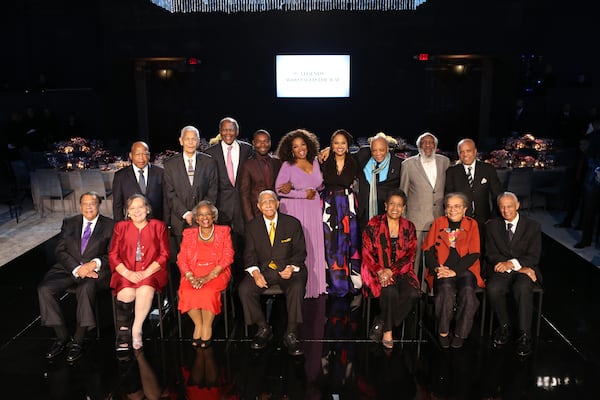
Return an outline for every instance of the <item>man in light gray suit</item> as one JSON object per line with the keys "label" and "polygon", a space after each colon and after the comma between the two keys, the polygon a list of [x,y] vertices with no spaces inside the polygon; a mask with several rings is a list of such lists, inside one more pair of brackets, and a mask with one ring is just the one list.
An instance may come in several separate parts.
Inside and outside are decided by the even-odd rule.
{"label": "man in light gray suit", "polygon": [[419,154],[408,158],[403,161],[401,170],[400,189],[404,191],[408,198],[405,210],[407,219],[414,223],[417,236],[417,246],[414,270],[418,276],[420,268],[422,240],[429,229],[433,221],[444,214],[444,197],[445,173],[450,163],[447,157],[436,153],[438,140],[431,132],[425,132],[418,137],[416,143]]}

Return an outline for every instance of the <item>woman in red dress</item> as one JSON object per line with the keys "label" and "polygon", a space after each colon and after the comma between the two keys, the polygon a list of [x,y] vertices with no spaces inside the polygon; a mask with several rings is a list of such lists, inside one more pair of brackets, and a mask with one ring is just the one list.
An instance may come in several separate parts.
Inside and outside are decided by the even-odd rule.
{"label": "woman in red dress", "polygon": [[215,316],[221,312],[221,292],[227,288],[231,275],[230,267],[233,261],[234,252],[231,237],[230,228],[226,226],[215,225],[218,215],[218,209],[209,201],[201,201],[193,210],[193,219],[198,225],[184,230],[177,263],[181,272],[181,280],[179,288],[179,303],[178,308],[181,313],[187,313],[194,323],[194,330],[192,338],[192,346],[204,348],[210,346],[212,335],[212,324]]}
{"label": "woman in red dress", "polygon": [[135,350],[143,347],[142,334],[142,326],[150,310],[154,296],[156,290],[161,291],[167,283],[167,264],[170,252],[168,231],[166,226],[161,220],[147,219],[151,211],[151,207],[146,197],[140,194],[134,194],[127,200],[127,219],[116,223],[109,253],[109,261],[112,273],[110,286],[113,290],[116,297],[117,341],[116,345],[117,351],[129,350],[131,344]]}

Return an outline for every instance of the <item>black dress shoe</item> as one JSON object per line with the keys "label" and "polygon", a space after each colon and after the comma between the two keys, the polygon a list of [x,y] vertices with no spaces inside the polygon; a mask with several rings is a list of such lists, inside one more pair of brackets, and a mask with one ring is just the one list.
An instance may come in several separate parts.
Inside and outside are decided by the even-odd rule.
{"label": "black dress shoe", "polygon": [[438,338],[440,346],[443,349],[448,349],[450,346],[451,341],[451,337],[449,333],[448,335],[444,336],[438,335]]}
{"label": "black dress shoe", "polygon": [[299,348],[300,343],[297,338],[295,334],[296,333],[290,332],[284,336],[283,341],[284,344],[287,349],[289,355],[294,356],[299,356],[304,354],[304,352]]}
{"label": "black dress shoe", "polygon": [[588,247],[592,244],[589,242],[584,242],[583,241],[576,243],[574,246],[574,248],[581,249],[587,247]]}
{"label": "black dress shoe", "polygon": [[67,341],[59,339],[55,341],[54,341],[46,353],[45,356],[46,359],[50,359],[54,358],[59,355],[64,351]]}
{"label": "black dress shoe", "polygon": [[525,357],[532,353],[531,342],[531,336],[525,333],[522,333],[519,337],[517,341],[516,351],[518,356]]}
{"label": "black dress shoe", "polygon": [[506,344],[510,339],[510,325],[509,327],[508,323],[497,328],[494,335],[493,342],[494,346],[502,346]]}
{"label": "black dress shoe", "polygon": [[461,349],[464,343],[464,339],[458,336],[454,335],[453,334],[452,340],[450,346],[455,349]]}
{"label": "black dress shoe", "polygon": [[83,351],[83,347],[81,343],[74,341],[70,344],[69,350],[66,357],[66,361],[69,362],[74,362],[81,358]]}
{"label": "black dress shoe", "polygon": [[256,333],[250,346],[254,350],[261,350],[265,348],[267,344],[273,337],[272,328],[268,325],[258,329],[257,333]]}
{"label": "black dress shoe", "polygon": [[382,340],[383,336],[383,320],[376,318],[373,323],[373,324],[370,329],[369,334],[369,338],[375,342],[379,344]]}

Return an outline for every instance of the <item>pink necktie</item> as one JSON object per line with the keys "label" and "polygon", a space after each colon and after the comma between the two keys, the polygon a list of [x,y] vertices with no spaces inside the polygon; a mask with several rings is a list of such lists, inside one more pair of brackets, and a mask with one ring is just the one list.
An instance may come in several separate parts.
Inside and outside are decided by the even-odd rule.
{"label": "pink necktie", "polygon": [[235,179],[233,163],[231,154],[232,148],[231,144],[230,146],[229,144],[227,152],[226,166],[229,179],[232,185],[235,186]]}

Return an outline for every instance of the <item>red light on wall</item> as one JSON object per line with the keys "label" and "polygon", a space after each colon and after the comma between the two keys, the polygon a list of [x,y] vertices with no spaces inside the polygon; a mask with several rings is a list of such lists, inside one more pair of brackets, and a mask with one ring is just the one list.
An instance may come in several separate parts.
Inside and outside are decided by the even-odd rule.
{"label": "red light on wall", "polygon": [[427,53],[419,53],[418,56],[418,60],[421,61],[428,61],[429,59],[429,54]]}
{"label": "red light on wall", "polygon": [[201,62],[198,58],[194,57],[190,57],[188,58],[187,59],[187,64],[190,65],[197,65],[201,63]]}

